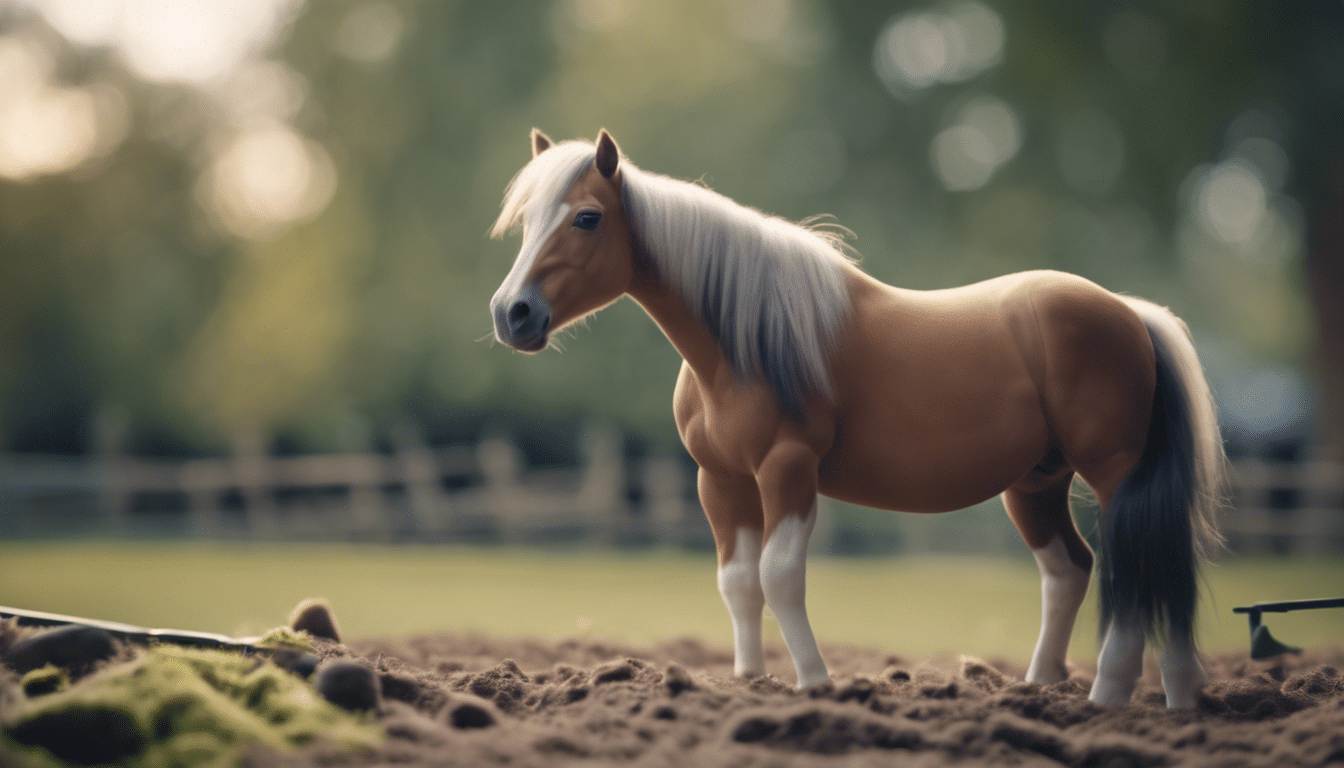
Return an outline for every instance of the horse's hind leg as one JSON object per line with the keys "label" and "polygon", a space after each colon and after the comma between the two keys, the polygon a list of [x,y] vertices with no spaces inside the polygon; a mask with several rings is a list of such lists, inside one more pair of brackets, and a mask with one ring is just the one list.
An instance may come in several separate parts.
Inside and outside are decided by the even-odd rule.
{"label": "horse's hind leg", "polygon": [[1125,623],[1113,618],[1107,629],[1097,664],[1097,674],[1088,699],[1103,706],[1118,707],[1128,704],[1141,673],[1145,640],[1143,629],[1136,624]]}
{"label": "horse's hind leg", "polygon": [[1042,580],[1042,621],[1040,633],[1026,677],[1027,681],[1046,684],[1062,681],[1068,677],[1065,661],[1068,646],[1078,611],[1087,591],[1093,559],[1092,552],[1077,530],[1069,508],[1069,493],[1073,472],[1067,472],[1058,478],[1030,478],[1003,493],[1004,503],[1011,518],[1036,559]]}
{"label": "horse's hind leg", "polygon": [[1191,708],[1197,705],[1199,691],[1206,680],[1205,674],[1194,648],[1188,637],[1181,637],[1176,633],[1168,632],[1158,655],[1162,679],[1168,708]]}
{"label": "horse's hind leg", "polygon": [[753,479],[714,475],[700,470],[698,483],[701,502],[714,534],[718,556],[717,580],[720,592],[731,618],[734,638],[734,673],[738,675],[760,675],[764,673],[762,642],[762,613],[765,602],[759,571],[761,553],[763,520],[759,493]]}

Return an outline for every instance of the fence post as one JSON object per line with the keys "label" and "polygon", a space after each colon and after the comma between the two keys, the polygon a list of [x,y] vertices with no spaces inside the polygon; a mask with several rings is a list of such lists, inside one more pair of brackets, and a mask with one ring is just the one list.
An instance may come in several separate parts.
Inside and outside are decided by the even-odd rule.
{"label": "fence post", "polygon": [[502,433],[492,433],[483,437],[476,447],[477,462],[485,482],[485,508],[488,516],[499,524],[504,542],[514,543],[522,538],[523,527],[521,518],[526,515],[526,510],[519,508],[522,501],[518,486],[522,468],[521,454],[508,436]]}
{"label": "fence post", "polygon": [[1300,537],[1303,551],[1317,556],[1339,551],[1341,543],[1344,539],[1344,466],[1320,460],[1310,460],[1298,466],[1298,485],[1301,489],[1300,510],[1302,528]]}
{"label": "fence post", "polygon": [[625,500],[625,478],[623,450],[623,435],[615,425],[604,421],[594,421],[585,426],[582,435],[581,449],[583,465],[579,492],[576,501],[577,510],[585,525],[589,527],[595,540],[606,542],[613,540],[619,522],[629,522]]}
{"label": "fence post", "polygon": [[646,458],[640,466],[640,476],[645,502],[646,513],[653,532],[654,539],[660,544],[677,546],[685,543],[688,524],[688,506],[685,501],[686,481],[686,469],[675,456],[659,455]]}
{"label": "fence post", "polygon": [[228,482],[228,469],[225,463],[217,459],[196,459],[183,462],[179,467],[178,482],[183,491],[187,495],[193,535],[205,538],[218,538],[224,535],[223,517],[221,513],[221,492]]}
{"label": "fence post", "polygon": [[277,508],[273,493],[273,484],[268,462],[269,454],[265,445],[265,437],[260,429],[252,428],[234,433],[232,443],[232,474],[244,503],[248,535],[254,538],[273,539],[278,531]]}
{"label": "fence post", "polygon": [[406,488],[407,498],[417,534],[435,535],[443,530],[448,511],[448,502],[441,483],[442,473],[436,458],[427,444],[420,429],[410,421],[402,420],[392,427],[391,434],[397,453],[397,469]]}
{"label": "fence post", "polygon": [[130,475],[132,460],[124,454],[125,444],[130,425],[130,419],[125,407],[114,406],[99,412],[95,424],[95,446],[100,472],[99,506],[108,531],[116,535],[123,535],[129,531],[128,515],[132,489]]}

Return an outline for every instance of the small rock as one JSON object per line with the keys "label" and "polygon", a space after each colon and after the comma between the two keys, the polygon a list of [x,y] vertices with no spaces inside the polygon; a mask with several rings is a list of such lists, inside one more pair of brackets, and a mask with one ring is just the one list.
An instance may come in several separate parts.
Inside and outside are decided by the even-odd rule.
{"label": "small rock", "polygon": [[496,721],[495,717],[485,705],[472,702],[464,702],[449,708],[448,720],[453,727],[461,729],[472,729],[485,728],[494,725]]}
{"label": "small rock", "polygon": [[305,680],[311,677],[319,663],[319,659],[314,653],[286,648],[281,648],[272,652],[271,661],[277,666]]}
{"label": "small rock", "polygon": [[317,598],[309,598],[300,602],[291,614],[289,624],[292,629],[305,632],[313,637],[328,640],[339,643],[341,639],[339,628],[334,615],[330,607],[324,600]]}
{"label": "small rock", "polygon": [[380,692],[378,679],[373,669],[365,663],[345,659],[325,661],[318,666],[315,674],[314,685],[319,694],[329,701],[345,709],[352,711],[361,711],[377,709],[380,703]]}
{"label": "small rock", "polygon": [[14,644],[4,653],[3,660],[4,664],[20,674],[51,664],[70,671],[79,672],[86,671],[98,662],[112,657],[116,652],[116,646],[110,634],[99,628],[72,625],[49,630],[33,635]]}
{"label": "small rock", "polygon": [[594,685],[599,684],[632,680],[635,676],[635,667],[627,660],[613,661],[599,665],[591,674],[591,680]]}

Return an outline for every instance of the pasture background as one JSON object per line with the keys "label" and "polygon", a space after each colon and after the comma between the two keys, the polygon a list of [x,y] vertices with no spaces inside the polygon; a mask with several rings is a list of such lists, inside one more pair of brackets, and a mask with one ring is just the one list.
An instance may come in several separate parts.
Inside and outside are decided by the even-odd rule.
{"label": "pasture background", "polygon": [[[0,603],[139,624],[247,635],[282,624],[299,600],[317,595],[330,599],[346,638],[393,637],[447,631],[545,639],[582,636],[646,645],[685,636],[705,638],[731,648],[730,626],[715,587],[713,555],[663,551],[635,554],[598,550],[559,552],[522,548],[415,547],[66,542],[0,546]],[[1038,629],[1040,580],[1030,559],[957,556],[905,556],[894,558],[814,558],[809,561],[808,602],[814,628],[822,642],[870,645],[907,657],[957,653],[1026,660]],[[1207,651],[1245,651],[1250,645],[1245,616],[1231,613],[1231,607],[1258,601],[1344,595],[1344,564],[1333,558],[1227,558],[1207,568],[1199,637]],[[1264,615],[1276,637],[1309,648],[1336,646],[1344,636],[1344,610]],[[1095,660],[1095,595],[1090,593],[1074,631],[1070,659],[1087,666]],[[782,645],[772,621],[767,620],[766,643]]]}

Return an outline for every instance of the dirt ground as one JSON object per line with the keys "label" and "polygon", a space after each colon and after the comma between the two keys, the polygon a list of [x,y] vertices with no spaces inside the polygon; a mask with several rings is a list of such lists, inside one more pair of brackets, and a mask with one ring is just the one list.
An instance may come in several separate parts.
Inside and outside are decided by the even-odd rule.
{"label": "dirt ground", "polygon": [[1313,766],[1344,762],[1344,650],[1320,650],[1264,664],[1233,653],[1209,659],[1211,680],[1196,710],[1167,711],[1153,668],[1148,670],[1131,707],[1105,710],[1086,701],[1091,672],[1083,667],[1062,684],[1043,686],[1022,682],[1023,666],[1007,660],[960,657],[908,658],[877,649],[832,645],[823,648],[836,682],[825,690],[803,693],[791,690],[792,670],[781,647],[769,648],[768,676],[745,681],[731,676],[731,650],[684,638],[653,647],[629,647],[586,638],[554,642],[448,634],[404,639],[317,643],[319,657],[365,659],[380,681],[381,699],[372,718],[387,730],[380,746],[350,750],[319,742],[288,754],[251,750],[244,761],[251,766],[484,766],[882,766],[1003,765],[1038,766]]}

